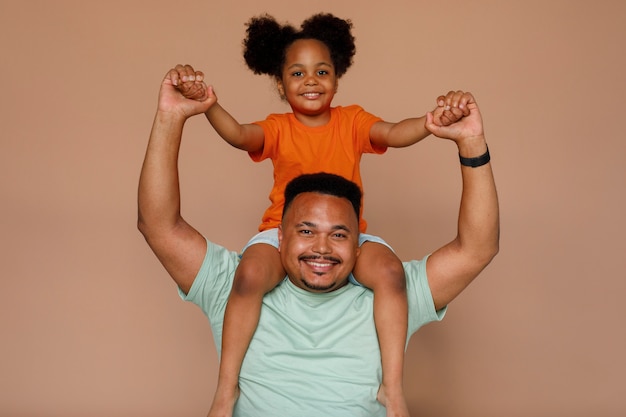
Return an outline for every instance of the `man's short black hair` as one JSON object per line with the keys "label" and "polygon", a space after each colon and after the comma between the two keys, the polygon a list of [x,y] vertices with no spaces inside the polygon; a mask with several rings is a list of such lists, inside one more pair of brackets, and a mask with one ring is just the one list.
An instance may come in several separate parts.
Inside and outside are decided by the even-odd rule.
{"label": "man's short black hair", "polygon": [[290,181],[286,187],[284,195],[285,199],[283,211],[283,216],[297,195],[308,192],[313,192],[348,199],[353,206],[358,222],[360,214],[362,194],[361,190],[357,184],[338,175],[321,172],[312,174],[304,174],[297,177]]}

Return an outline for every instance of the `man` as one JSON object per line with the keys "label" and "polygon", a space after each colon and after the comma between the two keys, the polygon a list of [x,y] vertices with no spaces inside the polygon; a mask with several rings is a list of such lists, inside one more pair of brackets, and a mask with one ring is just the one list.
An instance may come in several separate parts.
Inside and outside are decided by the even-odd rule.
{"label": "man", "polygon": [[[279,234],[281,259],[288,276],[279,286],[265,296],[260,320],[240,373],[240,394],[235,407],[235,416],[332,416],[384,416],[384,388],[380,389],[381,373],[380,355],[373,318],[373,299],[371,291],[348,282],[348,278],[358,255],[358,219],[361,190],[349,181],[327,174],[317,174],[298,178],[288,187],[284,212]],[[216,343],[219,350],[224,309],[238,262],[238,254],[208,241],[181,218],[177,161],[183,126],[187,118],[206,111],[207,102],[184,99],[167,75],[162,83],[158,106],[139,183],[139,228],[150,246],[178,286],[183,297],[199,305],[210,320]],[[427,116],[426,126],[435,135],[456,142],[461,158],[463,186],[456,238],[424,259],[405,263],[409,312],[409,333],[414,333],[423,324],[441,319],[445,308],[489,263],[498,251],[499,229],[498,202],[479,110],[471,94],[458,92],[446,95],[445,106]],[[468,115],[451,126],[443,127],[436,120],[445,116],[447,110]]]}

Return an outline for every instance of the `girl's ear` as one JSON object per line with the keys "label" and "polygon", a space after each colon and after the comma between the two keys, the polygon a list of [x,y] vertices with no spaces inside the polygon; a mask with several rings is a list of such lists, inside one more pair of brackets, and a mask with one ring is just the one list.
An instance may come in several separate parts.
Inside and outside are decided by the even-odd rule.
{"label": "girl's ear", "polygon": [[285,93],[284,86],[281,80],[277,78],[276,80],[276,84],[278,92],[280,96],[280,98],[284,100],[286,97]]}

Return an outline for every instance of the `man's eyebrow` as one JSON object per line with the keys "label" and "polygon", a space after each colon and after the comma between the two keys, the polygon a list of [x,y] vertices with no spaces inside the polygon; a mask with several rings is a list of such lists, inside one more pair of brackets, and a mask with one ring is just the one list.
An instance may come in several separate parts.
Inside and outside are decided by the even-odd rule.
{"label": "man's eyebrow", "polygon": [[317,224],[312,222],[307,221],[303,221],[296,224],[296,227],[300,227],[304,226],[314,228],[318,227],[317,226]]}
{"label": "man's eyebrow", "polygon": [[[346,232],[350,233],[351,229],[347,226],[342,224],[338,224],[331,227],[331,230],[335,231],[340,230],[346,231]],[[303,221],[297,224],[296,223],[296,227],[300,227],[304,226],[312,228],[317,228],[318,226],[316,223],[308,221]]]}

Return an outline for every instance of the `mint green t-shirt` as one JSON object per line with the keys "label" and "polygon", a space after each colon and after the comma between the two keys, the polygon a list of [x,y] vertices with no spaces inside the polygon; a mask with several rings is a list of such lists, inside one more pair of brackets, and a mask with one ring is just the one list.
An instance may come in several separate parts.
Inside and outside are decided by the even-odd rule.
{"label": "mint green t-shirt", "polygon": [[[364,287],[349,284],[333,292],[320,294],[306,291],[297,287],[286,278],[278,286],[264,297],[260,320],[244,360],[240,374],[240,396],[236,405],[234,417],[360,417],[385,416],[385,408],[375,400],[382,376],[380,353],[373,316],[373,293]],[[180,294],[184,299],[198,305],[209,319],[218,351],[221,347],[223,317],[235,270],[239,262],[239,254],[207,241],[208,247],[206,257],[188,294]],[[444,311],[436,312],[426,278],[425,259],[405,263],[409,309],[409,336],[424,324],[443,319]]]}

